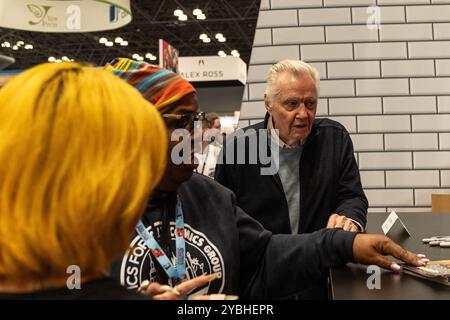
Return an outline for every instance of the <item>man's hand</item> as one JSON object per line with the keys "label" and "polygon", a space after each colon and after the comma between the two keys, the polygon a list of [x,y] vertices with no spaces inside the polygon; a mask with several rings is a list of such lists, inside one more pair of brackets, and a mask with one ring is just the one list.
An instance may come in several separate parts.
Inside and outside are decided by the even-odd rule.
{"label": "man's hand", "polygon": [[218,274],[213,274],[209,275],[203,275],[190,280],[185,281],[182,283],[174,287],[171,287],[167,285],[162,285],[156,282],[149,284],[143,292],[146,295],[155,300],[179,300],[186,295],[191,291],[196,288],[201,287],[214,280],[218,277]]}
{"label": "man's hand", "polygon": [[336,214],[335,213],[330,216],[330,217],[327,224],[327,229],[337,228],[341,228],[346,231],[355,232],[356,232],[360,231],[359,226],[352,221],[352,220],[345,216]]}
{"label": "man's hand", "polygon": [[359,263],[369,265],[377,265],[384,268],[398,271],[402,268],[398,264],[385,257],[386,255],[390,255],[408,264],[416,266],[424,266],[429,260],[423,255],[417,255],[410,252],[398,245],[386,236],[369,234],[357,234],[354,240],[353,247],[353,251],[354,259]]}

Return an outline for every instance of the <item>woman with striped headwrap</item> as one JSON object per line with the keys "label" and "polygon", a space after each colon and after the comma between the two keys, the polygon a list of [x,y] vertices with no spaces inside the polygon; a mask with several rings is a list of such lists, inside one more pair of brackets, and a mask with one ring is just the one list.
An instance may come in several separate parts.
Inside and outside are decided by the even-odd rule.
{"label": "woman with striped headwrap", "polygon": [[195,168],[193,151],[179,164],[176,153],[180,145],[177,129],[192,137],[194,129],[194,121],[203,119],[199,112],[194,88],[190,83],[174,73],[146,63],[120,58],[107,65],[107,69],[131,84],[158,109],[166,123],[169,136],[169,149],[170,159],[163,177],[149,201],[144,215],[138,225],[131,241],[131,248],[113,267],[112,274],[120,280],[121,284],[130,289],[146,288],[146,293],[157,299],[173,299],[216,294],[212,298],[225,298],[225,294],[239,294],[242,298],[265,299],[290,297],[318,281],[329,268],[353,261],[390,268],[396,265],[383,255],[390,254],[406,262],[416,265],[426,264],[419,257],[403,249],[384,236],[356,234],[338,229],[320,230],[310,234],[292,235],[273,235],[236,205],[235,195],[229,190],[208,177],[193,173]]}

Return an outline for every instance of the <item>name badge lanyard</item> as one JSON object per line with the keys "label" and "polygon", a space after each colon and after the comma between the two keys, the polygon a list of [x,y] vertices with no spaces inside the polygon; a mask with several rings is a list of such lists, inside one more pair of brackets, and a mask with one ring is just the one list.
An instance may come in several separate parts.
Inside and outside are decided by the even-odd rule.
{"label": "name badge lanyard", "polygon": [[173,283],[175,286],[184,280],[186,272],[185,263],[185,253],[184,224],[184,220],[180,197],[177,194],[177,200],[175,218],[176,253],[176,264],[174,266],[167,255],[153,236],[153,232],[151,233],[148,231],[142,221],[139,221],[136,228],[136,231],[143,240],[152,253]]}

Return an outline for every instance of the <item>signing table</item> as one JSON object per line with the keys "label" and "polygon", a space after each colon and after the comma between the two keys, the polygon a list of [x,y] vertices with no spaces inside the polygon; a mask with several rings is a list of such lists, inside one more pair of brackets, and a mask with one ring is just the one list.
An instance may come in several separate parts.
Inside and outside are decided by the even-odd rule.
{"label": "signing table", "polygon": [[[331,297],[338,300],[347,299],[373,299],[380,300],[403,299],[425,299],[438,300],[443,299],[450,300],[450,287],[406,274],[398,274],[385,270],[381,271],[380,289],[368,289],[367,280],[373,273],[367,273],[366,266],[351,264],[347,266],[330,270],[330,289]],[[404,247],[412,252],[425,254],[431,260],[450,260],[450,248],[431,247],[427,244],[422,243],[422,239],[434,236],[450,235],[450,213],[397,213],[412,235],[410,238],[406,233],[395,233],[391,238]],[[370,213],[368,216],[367,233],[383,234],[381,226],[389,214],[385,213]]]}

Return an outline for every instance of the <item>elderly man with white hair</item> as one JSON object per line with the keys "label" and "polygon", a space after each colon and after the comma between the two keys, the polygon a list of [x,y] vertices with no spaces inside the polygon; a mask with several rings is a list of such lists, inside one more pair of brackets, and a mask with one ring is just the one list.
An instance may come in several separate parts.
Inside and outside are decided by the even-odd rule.
{"label": "elderly man with white hair", "polygon": [[[264,96],[264,103],[267,112],[264,121],[244,129],[246,135],[236,135],[234,139],[229,139],[217,166],[215,180],[234,191],[237,197],[237,204],[269,230],[276,234],[287,234],[308,233],[324,228],[341,228],[347,231],[364,231],[368,205],[361,183],[359,170],[354,157],[352,141],[347,130],[339,123],[326,118],[316,119],[320,82],[320,76],[316,69],[303,61],[295,60],[284,60],[272,65],[267,77],[267,85]],[[264,139],[264,131],[277,145],[278,159],[272,158],[277,162],[278,172],[272,175],[261,175],[262,160],[255,163],[233,161],[233,155],[238,156],[234,149],[240,139],[252,140],[252,135]],[[326,297],[322,285],[319,293],[305,293],[301,298]],[[247,154],[251,148],[251,143],[245,144]],[[257,156],[262,153],[258,149]]]}

